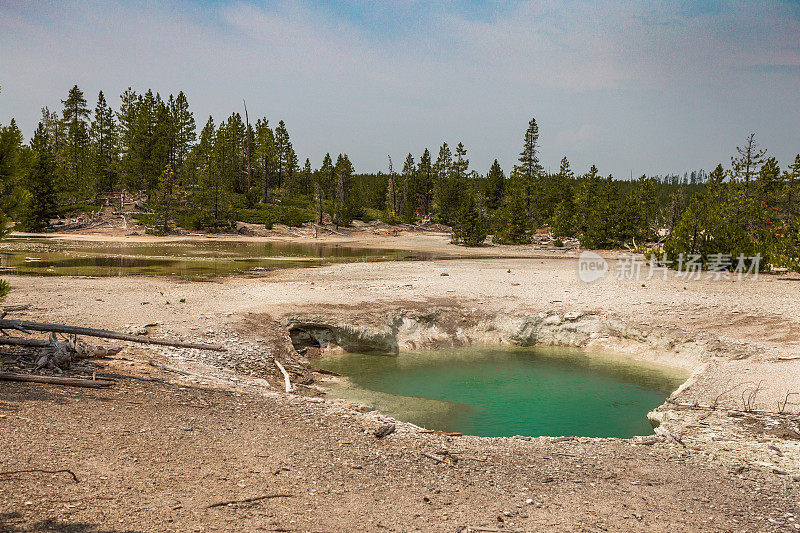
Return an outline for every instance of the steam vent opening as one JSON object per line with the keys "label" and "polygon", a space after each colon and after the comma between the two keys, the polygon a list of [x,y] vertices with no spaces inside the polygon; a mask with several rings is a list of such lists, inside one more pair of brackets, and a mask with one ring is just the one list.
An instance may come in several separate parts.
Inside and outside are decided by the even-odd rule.
{"label": "steam vent opening", "polygon": [[549,347],[526,348],[493,346],[482,346],[429,351],[402,352],[397,356],[382,356],[351,353],[326,355],[314,362],[317,368],[335,372],[347,378],[329,389],[333,395],[367,404],[392,417],[430,429],[482,436],[576,436],[625,438],[654,433],[646,414],[661,404],[687,378],[683,373],[618,357],[591,355],[575,348]]}

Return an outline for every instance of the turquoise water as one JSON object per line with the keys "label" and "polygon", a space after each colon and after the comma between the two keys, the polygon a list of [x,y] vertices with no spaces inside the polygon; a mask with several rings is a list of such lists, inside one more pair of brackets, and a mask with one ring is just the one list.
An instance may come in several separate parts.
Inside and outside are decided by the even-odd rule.
{"label": "turquoise water", "polygon": [[645,414],[659,405],[686,379],[685,375],[659,367],[642,365],[618,358],[590,356],[579,350],[562,348],[528,348],[472,347],[471,348],[402,353],[398,356],[383,356],[352,354],[326,356],[316,362],[316,367],[336,372],[347,377],[349,383],[331,388],[333,395],[366,403],[392,417],[431,429],[483,436],[556,436],[627,437],[653,433]]}

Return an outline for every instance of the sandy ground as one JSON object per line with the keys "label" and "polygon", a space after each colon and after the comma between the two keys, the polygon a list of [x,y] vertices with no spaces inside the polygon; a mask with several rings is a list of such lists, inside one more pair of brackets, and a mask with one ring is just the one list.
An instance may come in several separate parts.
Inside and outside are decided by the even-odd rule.
{"label": "sandy ground", "polygon": [[[71,469],[80,482],[63,473],[0,473],[0,522],[7,531],[60,530],[64,531],[255,530],[307,531],[390,530],[492,531],[575,530],[722,531],[795,529],[799,498],[797,417],[773,413],[787,392],[800,391],[800,349],[800,283],[763,275],[756,281],[688,281],[671,277],[632,282],[612,278],[588,286],[577,279],[575,258],[532,247],[484,248],[475,253],[528,257],[352,264],[269,272],[257,277],[190,282],[161,278],[35,278],[7,276],[15,288],[5,305],[30,304],[17,317],[123,330],[154,323],[149,334],[225,342],[230,354],[207,354],[129,346],[113,360],[97,361],[96,372],[119,377],[116,387],[100,391],[0,382],[0,471]],[[287,317],[311,315],[368,324],[402,310],[425,311],[442,309],[458,316],[509,316],[570,313],[600,316],[703,344],[702,354],[688,354],[682,364],[694,374],[689,385],[663,411],[679,441],[641,443],[615,439],[493,439],[426,435],[400,424],[398,432],[379,441],[371,433],[385,421],[377,413],[363,414],[359,406],[285,395],[270,359],[286,357],[291,348],[286,333]],[[443,235],[325,237],[356,245],[457,253]],[[719,397],[734,385],[745,389],[759,383],[757,396],[746,414],[740,390]],[[314,376],[304,371],[302,359],[288,355],[297,377],[313,387]],[[195,373],[189,376],[152,367],[146,361],[165,362]],[[445,451],[461,459],[452,466],[426,456]],[[275,497],[208,508],[211,504],[263,496]],[[608,349],[621,348],[626,339],[605,339]],[[316,395],[314,389],[300,388],[303,395]]]}

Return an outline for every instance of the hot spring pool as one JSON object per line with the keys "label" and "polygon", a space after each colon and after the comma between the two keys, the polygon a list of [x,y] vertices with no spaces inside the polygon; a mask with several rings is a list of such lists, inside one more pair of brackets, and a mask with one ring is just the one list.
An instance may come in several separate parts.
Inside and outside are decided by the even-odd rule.
{"label": "hot spring pool", "polygon": [[554,347],[516,348],[494,346],[411,352],[403,352],[398,357],[354,354],[328,355],[314,362],[316,368],[332,371],[347,377],[346,383],[334,385],[330,390],[332,395],[365,403],[392,417],[431,429],[483,436],[552,436],[629,437],[653,433],[646,413],[661,404],[687,377],[681,372],[619,358],[586,354],[578,349]]}

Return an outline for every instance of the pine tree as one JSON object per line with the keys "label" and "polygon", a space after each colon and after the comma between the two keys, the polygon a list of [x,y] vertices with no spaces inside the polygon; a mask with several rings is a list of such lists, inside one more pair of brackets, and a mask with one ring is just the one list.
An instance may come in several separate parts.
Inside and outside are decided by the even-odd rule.
{"label": "pine tree", "polygon": [[332,159],[330,153],[326,153],[321,166],[317,174],[318,178],[317,182],[318,220],[319,225],[323,223],[323,200],[330,195],[331,215],[332,220],[335,209],[335,205],[337,201],[336,196],[331,193],[335,182],[335,174]]}
{"label": "pine tree", "polygon": [[479,246],[484,242],[487,236],[487,226],[486,221],[479,211],[473,194],[466,194],[463,199],[462,203],[455,217],[455,221],[452,228],[451,240],[454,244],[458,244],[470,247]]}
{"label": "pine tree", "polygon": [[313,172],[312,166],[309,158],[306,158],[303,168],[298,174],[298,178],[296,181],[296,190],[301,194],[307,195],[311,193],[311,188]]}
{"label": "pine tree", "polygon": [[739,157],[732,157],[731,162],[734,176],[745,183],[745,188],[749,190],[750,181],[759,173],[761,166],[764,162],[764,157],[766,150],[759,148],[759,144],[756,142],[754,133],[750,133],[747,138],[744,146],[735,148]]}
{"label": "pine tree", "polygon": [[736,187],[723,183],[726,171],[719,165],[710,173],[708,183],[702,191],[694,196],[664,245],[664,251],[672,261],[677,261],[681,254],[685,257],[689,254],[699,254],[704,265],[711,254],[730,254],[733,258],[741,254],[749,257],[756,253],[755,244],[748,234],[735,222],[739,209],[739,195]]}
{"label": "pine tree", "polygon": [[183,167],[186,158],[197,138],[195,121],[193,115],[189,109],[188,101],[183,91],[180,91],[174,101],[170,95],[170,113],[174,130],[174,140],[173,155],[171,163],[174,167],[176,172],[180,173]]}
{"label": "pine tree", "polygon": [[610,176],[602,179],[596,166],[592,165],[591,169],[580,181],[575,198],[577,232],[582,246],[589,248],[601,248],[619,246],[623,245],[624,237],[620,230],[622,201],[619,196],[619,189]]}
{"label": "pine tree", "polygon": [[779,166],[776,158],[770,156],[761,167],[754,183],[752,215],[754,219],[749,222],[756,231],[774,233],[782,218],[780,210],[784,188],[784,184],[781,179]]}
{"label": "pine tree", "polygon": [[453,163],[453,176],[459,184],[463,184],[469,171],[469,161],[466,157],[467,151],[463,144],[460,141],[456,148],[455,155],[455,159]]}
{"label": "pine tree", "polygon": [[160,215],[162,226],[162,231],[165,235],[169,233],[169,223],[171,219],[173,206],[175,199],[175,175],[171,165],[167,164],[164,169],[159,178],[158,189],[157,194],[158,198],[157,211]]}
{"label": "pine tree", "polygon": [[641,176],[635,184],[629,191],[623,205],[618,207],[618,211],[621,215],[618,226],[621,240],[642,243],[656,238],[656,231],[659,225],[659,213],[657,193],[657,188],[654,180],[649,179],[645,176]]}
{"label": "pine tree", "polygon": [[401,211],[403,214],[403,219],[407,222],[413,222],[417,205],[415,185],[416,183],[416,176],[417,170],[413,156],[409,153],[405,160],[402,173],[401,206]]}
{"label": "pine tree", "polygon": [[34,153],[34,160],[33,165],[24,184],[26,194],[20,215],[20,226],[27,231],[37,232],[46,228],[49,224],[50,219],[56,216],[57,209],[54,178],[55,162],[48,146],[48,137],[46,127],[40,121],[31,142],[31,148]]}
{"label": "pine tree", "polygon": [[736,223],[747,227],[752,217],[757,214],[752,211],[750,182],[757,176],[764,161],[766,150],[761,149],[755,139],[755,133],[749,133],[744,146],[735,148],[738,156],[731,158],[732,175],[737,198],[736,202],[737,206]]}
{"label": "pine tree", "polygon": [[12,119],[12,124],[8,126],[0,126],[0,212],[11,206],[5,205],[7,200],[11,198],[11,191],[14,186],[19,174],[20,166],[20,149],[22,141],[22,136]]}
{"label": "pine tree", "polygon": [[91,194],[92,191],[82,190],[81,181],[81,174],[85,173],[87,165],[88,133],[88,120],[91,113],[88,107],[82,91],[75,85],[68,93],[67,99],[61,101],[64,106],[63,117],[67,130],[67,140],[68,160],[71,167],[69,173],[72,177],[73,181],[71,186],[73,199],[77,202],[84,194]]}
{"label": "pine tree", "polygon": [[519,157],[518,164],[514,170],[514,177],[519,183],[520,189],[523,193],[526,210],[529,214],[533,213],[535,190],[542,171],[542,168],[539,161],[539,129],[534,117],[530,121],[524,137],[523,148]]}
{"label": "pine tree", "polygon": [[394,220],[398,213],[401,194],[393,168],[393,164],[391,156],[388,156],[389,164],[386,195],[386,200],[387,210],[389,215],[388,220],[390,223],[394,223]]}
{"label": "pine tree", "polygon": [[120,172],[123,185],[129,189],[139,189],[140,179],[135,159],[137,122],[141,101],[135,92],[129,87],[121,96],[121,106],[117,114],[119,146],[121,154],[120,165]]}
{"label": "pine tree", "polygon": [[269,126],[269,121],[265,118],[257,120],[255,128],[255,158],[257,171],[263,184],[263,192],[264,190],[263,202],[267,203],[269,199],[269,193],[270,189],[273,185],[272,181],[276,166],[276,152],[274,132]]}
{"label": "pine tree", "polygon": [[566,156],[562,158],[558,174],[551,181],[551,185],[555,192],[552,199],[555,206],[552,214],[550,218],[550,224],[553,234],[558,237],[574,237],[576,234],[576,217],[574,199],[574,174],[571,169],[568,160]]}
{"label": "pine tree", "polygon": [[149,158],[145,161],[146,185],[148,193],[159,188],[160,178],[164,168],[168,165],[172,166],[175,156],[175,127],[169,104],[162,99],[159,93],[156,93],[154,102],[152,132],[148,140],[149,152]]}
{"label": "pine tree", "polygon": [[424,219],[430,218],[433,195],[433,191],[434,175],[432,161],[430,151],[426,148],[420,158],[417,175],[419,180],[419,185],[416,190],[420,191],[421,199],[421,213]]}
{"label": "pine tree", "polygon": [[437,213],[437,218],[441,219],[442,204],[446,201],[446,190],[452,174],[452,153],[447,143],[445,141],[439,149],[437,158],[433,166],[433,179],[434,201],[435,209]]}
{"label": "pine tree", "polygon": [[793,163],[789,167],[790,172],[785,173],[786,191],[786,204],[785,217],[790,220],[797,215],[797,209],[796,205],[798,198],[797,187],[800,182],[800,154],[797,154]]}
{"label": "pine tree", "polygon": [[529,124],[524,137],[523,148],[519,157],[519,171],[526,181],[531,181],[535,179],[541,171],[541,166],[539,162],[538,153],[539,149],[538,145],[539,135],[539,129],[535,119],[536,118],[532,118]]}
{"label": "pine tree", "polygon": [[437,211],[437,218],[439,222],[449,225],[453,224],[457,212],[461,204],[464,184],[462,182],[466,175],[468,164],[464,147],[460,143],[455,162],[447,143],[442,144],[434,169],[435,180],[434,189]]}
{"label": "pine tree", "polygon": [[246,192],[246,183],[247,169],[244,146],[245,142],[246,130],[244,123],[239,113],[232,113],[227,120],[220,124],[215,142],[215,147],[219,156],[221,179],[229,190],[240,194]]}
{"label": "pine tree", "polygon": [[283,120],[280,120],[278,125],[275,129],[275,151],[277,187],[283,186],[287,175],[290,174],[290,168],[293,149],[290,140],[289,133]]}
{"label": "pine tree", "polygon": [[[8,232],[8,225],[5,213],[6,206],[2,200],[7,198],[6,192],[10,187],[15,175],[17,171],[18,153],[21,142],[21,137],[16,134],[15,128],[5,127],[0,124],[0,193],[3,193],[0,197],[0,242],[6,237]],[[6,281],[0,279],[0,302],[4,299],[10,291],[11,287]]]}
{"label": "pine tree", "polygon": [[199,203],[204,212],[207,225],[218,228],[227,224],[227,197],[224,182],[223,169],[224,165],[223,142],[218,142],[220,134],[225,134],[221,124],[219,129],[215,130],[214,119],[210,117],[201,132],[199,141],[193,153],[198,160],[199,174]]}
{"label": "pine tree", "polygon": [[485,182],[484,194],[487,208],[492,211],[498,209],[502,204],[502,200],[505,190],[505,175],[500,166],[497,159],[495,159],[490,169]]}
{"label": "pine tree", "polygon": [[130,144],[128,148],[130,165],[127,169],[131,180],[129,185],[132,189],[150,191],[165,165],[160,163],[158,173],[153,174],[152,169],[154,165],[153,158],[153,149],[155,129],[156,98],[152,91],[148,90],[145,94],[136,97],[135,112],[132,126]]}
{"label": "pine tree", "polygon": [[333,218],[333,223],[337,228],[341,225],[349,225],[354,217],[354,211],[355,205],[350,196],[352,183],[353,167],[347,155],[339,154],[334,170],[336,182],[336,195],[335,210]]}
{"label": "pine tree", "polygon": [[523,244],[530,243],[531,239],[528,232],[528,219],[524,201],[524,196],[522,191],[518,185],[512,185],[510,189],[507,189],[503,205],[500,209],[499,215],[496,220],[492,242],[498,244]]}
{"label": "pine tree", "polygon": [[103,92],[99,91],[98,99],[94,114],[94,119],[91,125],[90,132],[93,160],[94,180],[95,187],[99,191],[112,191],[117,183],[117,166],[118,150],[117,127],[113,112],[106,102]]}

